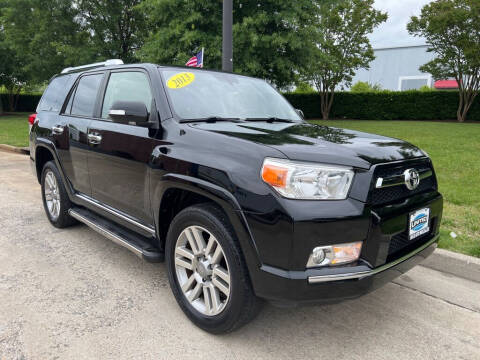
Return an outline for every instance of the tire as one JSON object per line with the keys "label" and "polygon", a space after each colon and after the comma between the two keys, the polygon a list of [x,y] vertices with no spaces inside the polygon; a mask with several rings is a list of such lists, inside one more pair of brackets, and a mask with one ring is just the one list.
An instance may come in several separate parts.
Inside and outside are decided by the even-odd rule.
{"label": "tire", "polygon": [[[201,204],[189,207],[180,212],[173,220],[168,230],[166,245],[166,263],[169,281],[173,293],[180,307],[190,320],[199,327],[208,332],[215,334],[227,333],[236,330],[250,321],[257,315],[261,307],[261,301],[254,294],[245,262],[234,232],[225,214],[214,205],[206,204]],[[188,232],[192,235],[201,233],[204,240],[205,248],[204,254],[210,253],[210,255],[200,255],[191,260],[178,253],[178,248],[181,244],[185,244],[182,248],[193,253],[195,249],[190,244]],[[193,282],[188,293],[183,293],[181,281],[187,289],[191,276],[198,277],[206,273],[208,266],[199,265],[203,260],[207,262],[208,257],[212,263],[213,271],[211,277],[207,274],[205,278]],[[193,270],[186,269],[176,264],[179,258],[191,263]],[[195,301],[188,300],[186,295],[195,297],[197,286],[203,287],[203,291]],[[208,251],[212,235],[222,251],[222,256],[216,257],[218,245],[212,245]],[[223,278],[227,272],[229,276],[229,282],[224,282]],[[228,295],[219,290],[229,288]],[[220,262],[215,263],[215,258],[221,258]],[[218,276],[219,272],[223,274],[222,278]],[[221,286],[216,289],[214,285]],[[222,305],[216,307],[215,303]]]}
{"label": "tire", "polygon": [[[47,217],[52,225],[58,228],[65,228],[77,223],[77,221],[68,214],[68,211],[72,206],[61,177],[56,165],[54,161],[48,161],[43,168],[41,178],[41,188],[43,204]],[[52,195],[52,181],[54,181],[57,189],[53,195],[49,196],[49,201],[53,196],[55,204],[55,208],[59,210],[53,210],[47,201],[46,189]]]}

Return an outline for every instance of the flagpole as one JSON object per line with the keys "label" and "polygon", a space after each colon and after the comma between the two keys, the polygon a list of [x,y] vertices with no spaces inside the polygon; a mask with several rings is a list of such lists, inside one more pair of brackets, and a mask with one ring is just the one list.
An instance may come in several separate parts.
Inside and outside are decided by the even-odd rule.
{"label": "flagpole", "polygon": [[222,62],[222,71],[233,72],[233,0],[223,0],[223,27]]}

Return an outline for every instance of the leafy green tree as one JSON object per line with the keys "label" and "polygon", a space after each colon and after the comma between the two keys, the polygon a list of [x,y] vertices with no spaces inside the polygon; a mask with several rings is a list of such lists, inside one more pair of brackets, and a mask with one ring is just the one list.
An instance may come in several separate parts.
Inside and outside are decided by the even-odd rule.
{"label": "leafy green tree", "polygon": [[321,102],[321,111],[323,119],[328,119],[333,102],[335,89],[340,85],[349,86],[356,71],[362,68],[368,68],[370,62],[375,58],[368,36],[376,27],[387,19],[387,14],[373,8],[374,0],[314,0],[316,7],[316,25],[311,29],[310,36],[306,39],[307,45],[311,43],[309,54],[310,62],[306,72],[306,77],[314,82],[319,91]]}
{"label": "leafy green tree", "polygon": [[480,2],[476,0],[436,0],[424,6],[419,17],[413,16],[407,26],[410,34],[426,38],[428,50],[435,53],[436,57],[431,61],[423,65],[420,69],[421,71],[431,73],[435,79],[442,79],[455,78],[459,85],[459,105],[457,111],[457,120],[462,123],[466,118],[468,112],[479,92],[480,86]]}
{"label": "leafy green tree", "polygon": [[[26,84],[27,75],[24,70],[25,66],[24,60],[18,56],[15,50],[9,46],[5,39],[5,30],[0,26],[0,87],[3,87],[6,91],[8,95],[8,110],[13,112],[22,87]],[[3,113],[3,104],[0,104],[0,113]]]}
{"label": "leafy green tree", "polygon": [[[289,1],[285,0],[265,0],[257,1],[234,2],[234,72],[267,79],[281,88],[295,82],[307,58],[305,51],[305,38],[313,17],[314,6],[310,0]],[[167,64],[184,65],[189,58],[203,47],[205,48],[205,67],[213,69],[221,69],[222,33],[222,1],[211,1],[191,0],[187,1],[167,0],[146,0],[138,7],[146,14],[148,25],[151,30],[140,53],[142,60]]]}
{"label": "leafy green tree", "polygon": [[96,56],[89,45],[89,34],[82,31],[76,20],[78,16],[78,9],[68,0],[53,0],[49,1],[37,0],[0,0],[0,27],[3,33],[3,45],[10,50],[16,60],[7,75],[13,76],[25,84],[40,83],[45,81],[66,66],[90,61]]}
{"label": "leafy green tree", "polygon": [[77,20],[83,30],[90,34],[93,48],[97,50],[97,57],[101,59],[112,58],[119,58],[128,63],[134,62],[138,60],[136,54],[143,44],[144,37],[147,32],[145,16],[137,6],[143,1],[141,0],[76,0],[75,6],[79,13]]}

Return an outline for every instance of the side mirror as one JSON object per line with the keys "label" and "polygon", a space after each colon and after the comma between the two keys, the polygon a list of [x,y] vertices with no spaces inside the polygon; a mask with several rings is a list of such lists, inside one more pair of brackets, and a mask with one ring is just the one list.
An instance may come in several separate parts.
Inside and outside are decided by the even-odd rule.
{"label": "side mirror", "polygon": [[136,125],[144,125],[148,124],[148,119],[149,115],[146,107],[144,103],[140,102],[132,101],[119,101],[115,102],[109,111],[109,117],[116,123]]}
{"label": "side mirror", "polygon": [[297,114],[303,119],[305,118],[304,115],[303,111],[299,109],[296,109]]}

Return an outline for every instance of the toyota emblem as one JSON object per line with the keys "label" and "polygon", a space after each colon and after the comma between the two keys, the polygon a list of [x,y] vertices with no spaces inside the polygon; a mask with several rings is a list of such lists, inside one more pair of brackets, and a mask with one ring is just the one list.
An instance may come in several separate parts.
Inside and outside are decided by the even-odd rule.
{"label": "toyota emblem", "polygon": [[420,182],[420,177],[418,172],[414,169],[409,169],[404,172],[404,181],[406,186],[409,190],[413,190],[417,188]]}

